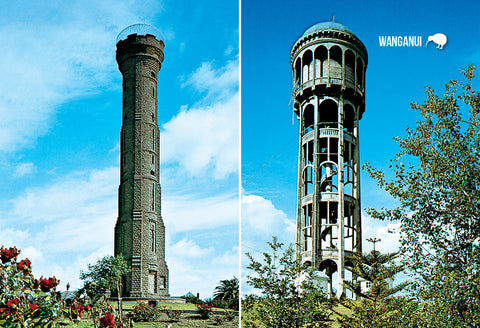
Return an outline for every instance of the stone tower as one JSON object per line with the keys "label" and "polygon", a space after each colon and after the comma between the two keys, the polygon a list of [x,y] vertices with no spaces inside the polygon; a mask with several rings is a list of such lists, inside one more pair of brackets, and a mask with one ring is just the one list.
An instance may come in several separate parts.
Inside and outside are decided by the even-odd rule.
{"label": "stone tower", "polygon": [[121,160],[118,211],[118,217],[115,229],[115,255],[122,254],[131,267],[131,271],[126,278],[123,289],[123,296],[138,298],[159,298],[168,296],[168,270],[165,260],[165,229],[161,214],[161,189],[159,181],[159,129],[157,121],[157,76],[164,58],[164,44],[155,28],[142,24],[131,26],[122,31],[117,39],[116,59],[123,78],[123,104],[120,153]]}
{"label": "stone tower", "polygon": [[333,277],[336,273],[336,290],[338,298],[344,291],[345,269],[354,264],[348,259],[352,251],[361,251],[362,234],[361,233],[359,164],[359,133],[358,124],[365,109],[365,72],[368,58],[366,48],[350,29],[336,22],[323,22],[310,27],[295,43],[291,51],[291,63],[293,71],[293,87],[294,111],[300,123],[298,170],[297,223],[296,254],[303,262],[326,274],[328,278],[328,294],[333,295]]}

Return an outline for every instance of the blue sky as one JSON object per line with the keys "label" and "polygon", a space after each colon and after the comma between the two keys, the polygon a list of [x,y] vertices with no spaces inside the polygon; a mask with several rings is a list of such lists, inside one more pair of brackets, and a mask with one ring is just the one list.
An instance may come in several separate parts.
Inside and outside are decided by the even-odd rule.
{"label": "blue sky", "polygon": [[[391,1],[265,1],[243,0],[242,5],[242,183],[243,187],[242,212],[242,253],[249,252],[258,258],[266,248],[265,242],[275,235],[286,244],[295,242],[296,195],[297,191],[298,120],[292,115],[290,50],[296,40],[311,26],[322,21],[330,21],[335,14],[335,21],[344,24],[354,32],[366,46],[368,53],[368,65],[366,73],[366,109],[359,126],[361,163],[368,161],[378,168],[387,169],[390,159],[395,157],[398,148],[392,137],[405,135],[406,126],[415,126],[416,114],[409,106],[410,101],[424,102],[424,88],[427,83],[439,92],[443,92],[445,83],[452,78],[462,78],[458,70],[474,63],[479,64],[480,54],[480,28],[478,24],[479,3],[472,1]],[[387,233],[398,225],[393,222],[382,222],[371,219],[362,211],[363,239],[374,236],[383,238],[379,246],[388,251],[395,251],[398,247],[398,235]],[[370,207],[392,206],[396,203],[362,171],[361,176],[362,209]],[[378,38],[382,35],[422,35],[423,46],[418,48],[380,48]],[[449,41],[442,51],[432,43],[425,47],[428,36],[439,32],[446,34]],[[365,243],[364,250],[369,251],[372,246]],[[244,285],[244,292],[250,288]],[[241,275],[245,279],[245,270]]]}
{"label": "blue sky", "polygon": [[0,244],[22,248],[21,257],[30,257],[36,275],[55,276],[61,280],[60,290],[69,282],[73,288],[80,287],[79,271],[102,256],[113,253],[113,230],[117,215],[117,190],[119,182],[119,139],[121,123],[121,77],[115,59],[115,42],[117,34],[124,28],[135,23],[148,23],[158,28],[165,38],[165,59],[158,77],[159,123],[161,130],[161,162],[162,214],[166,227],[166,253],[170,274],[170,294],[179,296],[188,292],[199,293],[202,298],[210,297],[218,281],[238,275],[238,183],[239,161],[238,143],[239,57],[238,3],[234,1],[99,1],[87,0],[71,2],[57,1],[1,1],[0,23],[0,118],[0,238]]}

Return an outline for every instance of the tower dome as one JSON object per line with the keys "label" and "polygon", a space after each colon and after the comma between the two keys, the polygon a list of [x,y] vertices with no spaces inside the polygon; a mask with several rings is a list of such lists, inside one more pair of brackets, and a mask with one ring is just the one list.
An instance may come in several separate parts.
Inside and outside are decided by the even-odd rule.
{"label": "tower dome", "polygon": [[322,30],[329,29],[337,30],[347,32],[353,35],[355,35],[351,29],[340,23],[331,21],[326,21],[328,22],[320,22],[316,24],[313,25],[304,32],[303,35],[306,35],[318,30]]}

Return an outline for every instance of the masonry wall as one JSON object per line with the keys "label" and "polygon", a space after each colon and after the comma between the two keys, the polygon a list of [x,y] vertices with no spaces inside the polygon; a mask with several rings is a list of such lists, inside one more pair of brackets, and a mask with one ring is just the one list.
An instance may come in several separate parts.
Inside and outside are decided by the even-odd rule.
{"label": "masonry wall", "polygon": [[159,181],[159,130],[157,120],[157,76],[163,60],[163,42],[150,35],[144,36],[131,35],[117,44],[117,61],[123,77],[123,104],[121,138],[121,167],[119,193],[119,212],[115,232],[115,254],[123,254],[132,270],[125,280],[124,289],[124,297],[155,298],[168,296],[168,268],[165,261],[165,229],[161,214],[161,189]]}

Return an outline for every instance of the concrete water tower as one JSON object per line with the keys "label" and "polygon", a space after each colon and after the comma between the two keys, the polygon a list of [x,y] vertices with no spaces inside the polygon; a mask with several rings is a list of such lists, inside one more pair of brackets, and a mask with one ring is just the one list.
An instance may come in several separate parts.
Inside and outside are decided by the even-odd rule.
{"label": "concrete water tower", "polygon": [[157,78],[164,56],[164,44],[158,30],[151,26],[143,24],[137,24],[128,27],[121,32],[117,38],[116,60],[123,77],[123,102],[120,150],[120,175],[118,219],[115,228],[115,255],[122,254],[132,269],[125,279],[123,292],[125,297],[156,299],[168,296],[168,268],[165,261],[165,229],[161,214],[161,192],[159,170],[159,130],[157,118]]}
{"label": "concrete water tower", "polygon": [[[296,252],[303,262],[326,274],[329,280],[328,293],[332,296],[334,287],[338,297],[344,293],[345,270],[353,264],[347,259],[351,253],[362,249],[360,204],[359,122],[365,109],[365,73],[368,58],[365,46],[350,29],[339,23],[331,21],[319,23],[307,29],[295,43],[291,51],[291,63],[293,71],[293,88],[294,112],[300,122],[298,170],[297,223]],[[336,279],[338,285],[332,286]]]}

